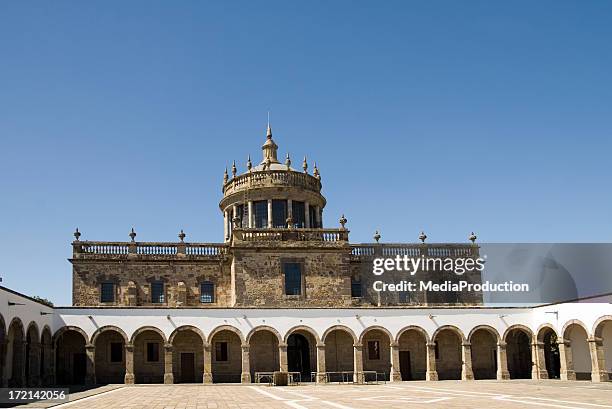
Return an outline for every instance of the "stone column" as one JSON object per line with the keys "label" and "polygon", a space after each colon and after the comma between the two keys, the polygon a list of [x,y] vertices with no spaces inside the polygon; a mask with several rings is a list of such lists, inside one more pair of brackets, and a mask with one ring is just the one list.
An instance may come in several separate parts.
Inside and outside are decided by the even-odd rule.
{"label": "stone column", "polygon": [[92,385],[96,383],[95,370],[95,346],[92,344],[88,344],[85,346],[86,356],[86,376],[85,381],[86,385]]}
{"label": "stone column", "polygon": [[399,356],[399,344],[391,341],[390,348],[391,358],[391,362],[390,381],[402,381],[401,374]]}
{"label": "stone column", "polygon": [[278,347],[279,355],[279,361],[280,371],[283,372],[288,372],[288,365],[287,348],[287,344],[285,343],[279,343]]}
{"label": "stone column", "polygon": [[273,226],[273,211],[272,200],[270,199],[268,199],[267,204],[267,211],[268,219],[267,224],[268,228],[272,228]]}
{"label": "stone column", "polygon": [[535,341],[533,344],[533,354],[534,367],[537,377],[532,379],[548,379],[548,373],[546,369],[544,343]]}
{"label": "stone column", "polygon": [[574,369],[573,362],[571,347],[569,340],[559,339],[558,344],[559,353],[560,357],[560,378],[563,380],[576,380],[576,377]]}
{"label": "stone column", "polygon": [[135,384],[134,367],[134,346],[130,343],[125,343],[125,370],[126,368],[124,379],[125,384]]}
{"label": "stone column", "polygon": [[354,376],[353,383],[363,383],[364,379],[363,372],[363,361],[362,344],[357,342],[354,346]]}
{"label": "stone column", "polygon": [[166,343],[164,346],[164,384],[174,384],[173,373],[173,348],[172,344]]}
{"label": "stone column", "polygon": [[310,219],[309,202],[304,202],[305,214],[305,228],[310,228],[311,226]]}
{"label": "stone column", "polygon": [[539,376],[537,362],[537,347],[535,342],[530,343],[531,349],[531,379],[539,379]]}
{"label": "stone column", "polygon": [[249,344],[241,344],[242,356],[242,364],[241,383],[251,383],[250,366]]}
{"label": "stone column", "polygon": [[253,202],[252,201],[248,201],[248,227],[253,229],[254,225],[253,204]]}
{"label": "stone column", "polygon": [[436,367],[435,346],[435,342],[431,342],[426,344],[427,353],[426,370],[427,368],[426,377],[426,381],[438,381],[438,376]]}
{"label": "stone column", "polygon": [[462,342],[462,363],[461,380],[474,380],[474,376],[472,368],[471,347],[471,343],[467,342]]}
{"label": "stone column", "polygon": [[316,206],[315,210],[315,214],[316,224],[318,228],[322,228],[323,226],[322,227],[321,215],[320,206]]}
{"label": "stone column", "polygon": [[316,383],[326,383],[327,380],[326,375],[325,347],[325,344],[321,342],[316,345],[317,349],[317,372]]}
{"label": "stone column", "polygon": [[508,371],[507,362],[506,342],[500,341],[497,345],[497,380],[507,380],[511,378]]}
{"label": "stone column", "polygon": [[287,217],[293,219],[292,203],[292,199],[288,199],[287,202]]}
{"label": "stone column", "polygon": [[591,380],[594,382],[605,382],[609,380],[607,371],[606,371],[604,350],[603,347],[603,340],[600,338],[594,337],[588,339],[591,361],[592,370],[591,375]]}
{"label": "stone column", "polygon": [[203,373],[203,383],[209,383],[209,384],[213,382],[212,371],[212,348],[209,343],[205,343],[203,349],[203,360],[204,360],[203,364],[204,368]]}

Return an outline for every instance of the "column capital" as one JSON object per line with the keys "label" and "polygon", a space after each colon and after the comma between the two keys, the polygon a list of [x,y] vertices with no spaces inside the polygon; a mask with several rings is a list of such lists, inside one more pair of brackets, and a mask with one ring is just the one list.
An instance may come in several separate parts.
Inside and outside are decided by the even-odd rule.
{"label": "column capital", "polygon": [[391,342],[390,343],[390,347],[393,348],[399,348],[399,343],[393,341]]}
{"label": "column capital", "polygon": [[320,342],[316,344],[316,347],[319,349],[325,349],[326,345],[324,344],[326,343]]}
{"label": "column capital", "polygon": [[134,346],[132,343],[125,343],[124,347],[126,351],[133,352]]}
{"label": "column capital", "polygon": [[90,343],[88,343],[85,345],[85,349],[91,351],[95,350],[95,345]]}
{"label": "column capital", "polygon": [[471,349],[471,343],[468,341],[464,341],[463,343],[462,341],[462,346],[465,347],[470,347]]}
{"label": "column capital", "polygon": [[507,344],[505,341],[499,341],[497,344],[498,347],[501,348],[506,348]]}
{"label": "column capital", "polygon": [[173,348],[173,345],[169,343],[164,343],[164,349],[168,352],[172,352]]}
{"label": "column capital", "polygon": [[354,343],[353,347],[356,348],[362,348],[363,346],[363,344],[361,343]]}
{"label": "column capital", "polygon": [[241,344],[241,349],[244,351],[249,351],[250,347],[250,345],[246,343],[242,343],[244,344]]}

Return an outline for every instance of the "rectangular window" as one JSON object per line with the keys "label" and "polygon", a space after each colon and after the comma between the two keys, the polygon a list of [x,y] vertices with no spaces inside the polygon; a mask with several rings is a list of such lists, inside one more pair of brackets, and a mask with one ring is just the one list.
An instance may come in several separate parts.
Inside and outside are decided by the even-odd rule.
{"label": "rectangular window", "polygon": [[268,224],[267,201],[253,201],[253,209],[255,221],[255,228],[266,228]]}
{"label": "rectangular window", "polygon": [[278,228],[282,228],[286,227],[287,211],[287,202],[284,200],[273,200],[272,204],[273,216],[273,227]]}
{"label": "rectangular window", "polygon": [[301,295],[302,280],[301,265],[300,263],[283,263],[283,272],[285,280],[285,295]]}
{"label": "rectangular window", "polygon": [[300,228],[305,228],[305,206],[304,202],[292,201],[292,216],[293,222],[295,227]]}
{"label": "rectangular window", "polygon": [[147,343],[147,362],[158,362],[159,360],[159,343],[155,342],[149,342],[151,343]]}
{"label": "rectangular window", "polygon": [[162,282],[154,282],[152,283],[151,284],[151,302],[154,303],[164,303],[164,283]]}
{"label": "rectangular window", "polygon": [[220,362],[224,362],[228,361],[228,343],[226,342],[216,342],[215,345],[215,360]]}
{"label": "rectangular window", "polygon": [[214,303],[215,298],[214,295],[214,283],[208,281],[206,282],[202,282],[200,286],[201,288],[201,294],[200,299],[201,303]]}
{"label": "rectangular window", "polygon": [[352,277],[351,280],[351,297],[362,297],[362,292],[361,281],[356,279]]}
{"label": "rectangular window", "polygon": [[123,343],[119,342],[111,342],[110,345],[110,362],[115,363],[124,361],[123,360]]}
{"label": "rectangular window", "polygon": [[114,283],[102,283],[101,286],[101,302],[106,303],[114,302],[114,290],[115,288]]}
{"label": "rectangular window", "polygon": [[380,344],[378,340],[374,340],[372,341],[368,341],[367,346],[368,344],[368,359],[371,360],[379,360],[380,358]]}

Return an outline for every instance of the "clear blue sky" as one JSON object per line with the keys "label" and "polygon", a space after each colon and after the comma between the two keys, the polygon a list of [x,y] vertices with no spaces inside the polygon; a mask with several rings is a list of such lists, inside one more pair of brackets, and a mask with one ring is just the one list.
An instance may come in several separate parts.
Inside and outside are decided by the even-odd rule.
{"label": "clear blue sky", "polygon": [[4,1],[0,3],[0,273],[8,287],[64,305],[71,303],[71,239],[77,225],[89,240],[126,240],[133,225],[140,240],[173,241],[182,227],[191,241],[217,242],[223,239],[222,217],[218,208],[223,171],[235,158],[243,171],[248,153],[259,160],[265,135],[266,111],[271,110],[274,135],[282,157],[288,150],[298,165],[303,154],[318,162],[328,203],[323,218],[329,227],[345,212],[353,242],[370,241],[375,229],[380,229],[383,241],[414,242],[422,228],[434,242],[464,242],[472,229],[485,242],[612,242],[612,46],[612,1],[599,1],[325,2],[131,2]]}

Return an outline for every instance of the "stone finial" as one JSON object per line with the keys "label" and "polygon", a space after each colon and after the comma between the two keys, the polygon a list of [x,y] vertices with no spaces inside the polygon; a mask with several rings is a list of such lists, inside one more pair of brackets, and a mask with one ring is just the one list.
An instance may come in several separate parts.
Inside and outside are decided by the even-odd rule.
{"label": "stone finial", "polygon": [[235,159],[232,164],[232,168],[231,169],[232,173],[232,177],[236,177],[237,170],[235,162]]}
{"label": "stone finial", "polygon": [[75,238],[75,241],[79,241],[81,234],[79,231],[78,226],[73,234]]}
{"label": "stone finial", "polygon": [[381,236],[378,230],[376,230],[374,235],[373,237],[377,244],[378,242],[379,244],[379,241],[381,237]]}
{"label": "stone finial", "polygon": [[313,175],[315,178],[320,179],[320,175],[316,162],[314,164]]}
{"label": "stone finial", "polygon": [[224,173],[224,177],[223,179],[225,185],[227,183],[229,178],[227,168],[226,166]]}
{"label": "stone finial", "polygon": [[308,173],[308,165],[306,156],[304,156],[304,158],[302,166],[304,173]]}
{"label": "stone finial", "polygon": [[129,237],[130,237],[132,242],[136,241],[135,240],[136,235],[137,237],[136,231],[135,233],[134,228],[132,228],[130,234],[129,232]]}
{"label": "stone finial", "polygon": [[247,166],[247,170],[250,171],[252,167],[252,163],[251,160],[250,155],[248,155]]}
{"label": "stone finial", "polygon": [[287,169],[288,171],[291,165],[291,161],[289,153],[287,153],[285,163],[286,167],[287,165]]}
{"label": "stone finial", "polygon": [[183,230],[184,229],[181,229],[179,235],[178,233],[178,238],[179,238],[181,242],[183,242],[185,237],[186,237],[186,235]]}
{"label": "stone finial", "polygon": [[339,222],[340,224],[342,229],[345,229],[345,224],[347,223],[347,219],[345,217],[343,213],[340,219],[339,218]]}
{"label": "stone finial", "polygon": [[477,237],[474,232],[471,232],[470,236],[468,238],[472,243],[476,243],[475,242],[477,238]]}
{"label": "stone finial", "polygon": [[425,231],[421,231],[421,232],[418,238],[419,238],[419,239],[423,244],[427,238],[427,235],[423,232]]}

